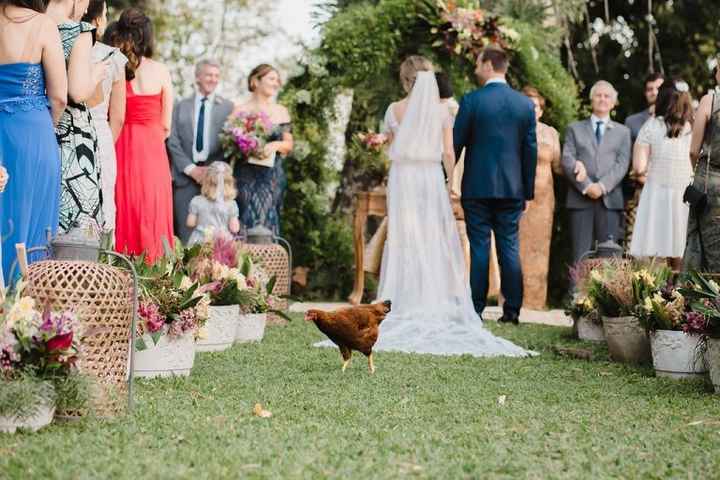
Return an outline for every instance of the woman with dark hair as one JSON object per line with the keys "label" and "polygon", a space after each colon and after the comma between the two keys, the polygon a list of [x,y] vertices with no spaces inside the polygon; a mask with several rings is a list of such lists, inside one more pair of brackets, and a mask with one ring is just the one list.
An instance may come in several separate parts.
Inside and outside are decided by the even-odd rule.
{"label": "woman with dark hair", "polygon": [[630,246],[630,254],[636,257],[665,258],[672,269],[679,270],[686,244],[689,210],[683,199],[684,191],[690,183],[693,174],[690,159],[692,109],[688,84],[678,79],[670,79],[661,84],[655,106],[655,116],[648,119],[638,134],[633,153],[633,169],[644,183],[640,198]]}
{"label": "woman with dark hair", "polygon": [[[125,66],[128,60],[119,49],[97,41],[92,50],[92,60],[96,63],[108,60],[109,64],[106,77],[98,86],[94,95],[88,102],[98,139],[98,150],[97,154],[101,169],[102,207],[106,230],[114,230],[116,213],[115,206],[115,185],[117,173],[115,145],[115,141],[119,135],[124,122],[126,102],[125,81]],[[96,28],[97,38],[102,38],[106,31],[107,23],[107,9],[106,0],[90,0],[86,13],[82,19]]]}
{"label": "woman with dark hair", "polygon": [[173,91],[169,69],[163,64],[152,60],[153,50],[153,32],[151,20],[139,9],[131,8],[124,11],[108,37],[109,43],[121,50],[128,60],[125,69],[126,105],[125,122],[116,142],[117,174],[115,193],[116,209],[116,251],[138,256],[144,254],[147,262],[151,263],[163,255],[162,238],[166,238],[172,246],[174,240],[171,178],[165,140],[170,134],[173,104]]}
{"label": "woman with dark hair", "polygon": [[64,111],[67,99],[67,81],[64,58],[58,31],[52,18],[44,14],[48,0],[0,0],[0,174],[0,192],[5,186],[9,174],[10,180],[4,193],[0,193],[0,235],[2,239],[2,274],[9,283],[15,279],[8,276],[10,268],[15,259],[15,244],[23,243],[29,248],[47,245],[47,231],[54,235],[57,230],[60,193],[60,157],[54,127]]}
{"label": "woman with dark hair", "polygon": [[266,156],[275,158],[271,167],[245,162],[238,165],[235,170],[239,193],[238,200],[241,222],[245,228],[252,228],[256,226],[264,226],[278,236],[280,232],[280,216],[287,182],[283,166],[283,158],[291,152],[293,147],[293,138],[291,132],[291,120],[287,108],[277,103],[276,98],[281,86],[281,81],[278,71],[270,65],[262,64],[253,69],[248,78],[248,88],[252,95],[248,102],[237,106],[233,115],[239,112],[267,114],[274,126],[274,130],[265,148]]}
{"label": "woman with dark hair", "polygon": [[75,227],[88,227],[97,228],[103,226],[101,185],[100,174],[101,167],[97,158],[97,136],[86,101],[94,94],[97,85],[105,78],[106,62],[93,64],[91,60],[94,27],[79,20],[88,6],[88,0],[50,0],[47,11],[48,15],[54,19],[59,31],[66,60],[68,80],[68,104],[56,128],[56,135],[61,153],[61,172],[62,177],[60,201],[60,230],[66,232]]}

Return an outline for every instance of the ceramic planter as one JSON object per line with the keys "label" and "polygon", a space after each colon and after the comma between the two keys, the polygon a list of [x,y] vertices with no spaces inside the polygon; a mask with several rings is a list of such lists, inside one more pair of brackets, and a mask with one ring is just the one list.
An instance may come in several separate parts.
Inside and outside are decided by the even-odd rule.
{"label": "ceramic planter", "polygon": [[650,342],[645,331],[641,326],[637,318],[630,316],[625,317],[603,317],[603,327],[611,359],[618,362],[639,364],[651,362]]}
{"label": "ceramic planter", "polygon": [[710,378],[716,393],[720,393],[720,339],[708,338],[707,341],[707,349],[705,354],[705,358],[709,373]]}
{"label": "ceramic planter", "polygon": [[650,334],[653,365],[657,376],[681,379],[703,376],[706,370],[699,345],[701,339],[700,335],[687,335],[680,331],[658,330]]}
{"label": "ceramic planter", "polygon": [[142,337],[147,349],[134,352],[134,376],[139,377],[150,378],[176,376],[188,376],[194,363],[195,347],[194,332],[190,331],[181,337],[171,339],[165,334],[160,337],[157,344],[154,344],[152,338],[147,334]]}
{"label": "ceramic planter", "polygon": [[576,321],[577,334],[578,338],[585,341],[602,342],[606,341],[602,324],[593,322],[592,320],[585,317],[581,317]]}
{"label": "ceramic planter", "polygon": [[264,313],[260,314],[244,314],[240,315],[237,324],[235,337],[235,341],[241,343],[246,342],[261,341],[263,337],[267,319],[267,314]]}
{"label": "ceramic planter", "polygon": [[239,305],[230,305],[228,306],[210,306],[208,320],[205,326],[207,336],[203,339],[199,339],[196,343],[196,351],[202,352],[219,351],[223,351],[230,347],[235,339],[239,313]]}
{"label": "ceramic planter", "polygon": [[22,419],[15,417],[0,416],[0,432],[9,433],[15,433],[17,429],[26,429],[34,432],[50,424],[54,418],[55,408],[54,404],[50,405],[42,404],[39,408],[36,414],[28,418]]}

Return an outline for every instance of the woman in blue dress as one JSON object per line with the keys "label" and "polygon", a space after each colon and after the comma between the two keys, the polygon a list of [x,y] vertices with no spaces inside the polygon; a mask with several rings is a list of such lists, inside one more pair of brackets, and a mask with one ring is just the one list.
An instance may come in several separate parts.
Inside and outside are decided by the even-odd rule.
{"label": "woman in blue dress", "polygon": [[0,11],[0,163],[7,169],[10,179],[4,193],[0,194],[0,231],[2,235],[2,271],[7,282],[11,282],[16,278],[9,278],[10,268],[16,257],[14,244],[23,243],[29,248],[47,245],[48,234],[54,235],[58,227],[60,188],[60,155],[54,129],[66,105],[67,93],[67,81],[64,58],[59,34],[54,21],[43,13],[47,0],[2,0]]}
{"label": "woman in blue dress", "polygon": [[241,223],[247,229],[262,225],[272,231],[274,235],[280,235],[280,216],[287,182],[283,166],[283,158],[291,152],[293,147],[290,118],[287,108],[277,103],[275,99],[281,87],[280,76],[275,68],[265,63],[254,68],[248,79],[248,89],[252,94],[249,101],[235,108],[235,112],[256,113],[264,113],[269,117],[274,126],[273,132],[265,148],[266,156],[276,158],[272,167],[243,162],[236,166],[235,172],[238,188],[238,202]]}

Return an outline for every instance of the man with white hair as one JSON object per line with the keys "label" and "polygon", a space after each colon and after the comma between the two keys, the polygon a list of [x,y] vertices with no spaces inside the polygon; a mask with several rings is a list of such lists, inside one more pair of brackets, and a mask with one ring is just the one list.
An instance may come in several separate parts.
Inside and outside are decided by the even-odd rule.
{"label": "man with white hair", "polygon": [[191,199],[200,193],[200,186],[210,163],[223,160],[223,153],[219,138],[222,127],[234,108],[234,103],[215,94],[220,78],[220,66],[217,61],[206,59],[197,63],[195,70],[196,92],[178,103],[174,108],[171,134],[167,141],[167,147],[170,158],[173,183],[174,223],[174,230],[183,243],[187,242],[192,231],[186,224]]}
{"label": "man with white hair", "polygon": [[595,83],[590,92],[592,116],[588,119],[575,122],[567,128],[561,166],[571,186],[567,191],[566,206],[569,212],[573,250],[573,261],[576,262],[597,243],[613,238],[616,242],[624,207],[621,183],[629,167],[631,148],[630,130],[625,126],[610,119],[610,114],[617,102],[617,91],[609,82],[602,80]]}

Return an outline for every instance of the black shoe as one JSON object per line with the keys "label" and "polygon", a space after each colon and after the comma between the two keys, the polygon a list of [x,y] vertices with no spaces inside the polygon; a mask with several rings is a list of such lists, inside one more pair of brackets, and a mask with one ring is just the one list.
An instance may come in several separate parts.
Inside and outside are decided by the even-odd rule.
{"label": "black shoe", "polygon": [[515,325],[519,325],[519,317],[517,316],[513,316],[504,314],[498,319],[498,323],[511,323]]}

